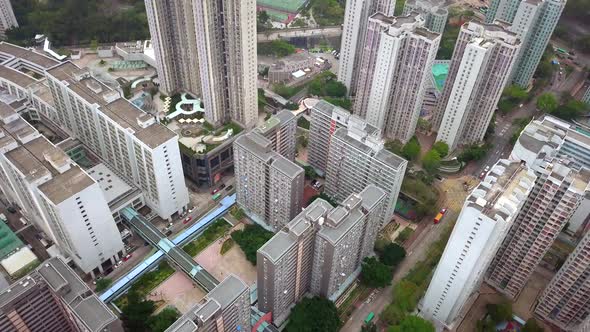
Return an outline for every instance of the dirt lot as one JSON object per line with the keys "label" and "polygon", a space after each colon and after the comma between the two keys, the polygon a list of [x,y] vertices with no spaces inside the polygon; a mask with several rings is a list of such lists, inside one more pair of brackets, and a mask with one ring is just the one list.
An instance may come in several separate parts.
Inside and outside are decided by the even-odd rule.
{"label": "dirt lot", "polygon": [[157,309],[158,312],[166,307],[166,306],[171,305],[175,307],[183,314],[187,312],[206,295],[205,292],[198,287],[181,271],[177,271],[169,278],[161,284],[149,294],[147,298],[160,304]]}
{"label": "dirt lot", "polygon": [[[236,244],[227,252],[223,255],[220,254],[221,245],[229,236],[217,240],[195,257],[195,261],[201,265],[216,278],[220,281],[224,279],[230,274],[234,274],[242,279],[249,285],[251,285],[256,282],[256,267],[251,264],[246,258],[244,254],[237,244]],[[229,233],[235,230],[242,229],[245,225],[240,223],[232,228]]]}

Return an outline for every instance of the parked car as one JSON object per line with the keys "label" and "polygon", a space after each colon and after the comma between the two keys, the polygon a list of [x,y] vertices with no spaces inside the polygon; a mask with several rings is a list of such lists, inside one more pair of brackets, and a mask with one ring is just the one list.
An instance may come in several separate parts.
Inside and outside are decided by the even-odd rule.
{"label": "parked car", "polygon": [[219,188],[215,188],[215,189],[211,191],[211,195],[213,195],[217,193],[220,189]]}
{"label": "parked car", "polygon": [[192,219],[192,218],[193,217],[189,216],[185,218],[183,222],[185,224],[189,223]]}
{"label": "parked car", "polygon": [[129,260],[132,256],[132,254],[128,254],[122,259],[123,261],[124,262],[125,262]]}
{"label": "parked car", "polygon": [[227,192],[228,191],[231,191],[233,189],[233,185],[230,185],[225,188]]}
{"label": "parked car", "polygon": [[447,208],[442,208],[440,211],[440,213],[444,215],[447,211]]}

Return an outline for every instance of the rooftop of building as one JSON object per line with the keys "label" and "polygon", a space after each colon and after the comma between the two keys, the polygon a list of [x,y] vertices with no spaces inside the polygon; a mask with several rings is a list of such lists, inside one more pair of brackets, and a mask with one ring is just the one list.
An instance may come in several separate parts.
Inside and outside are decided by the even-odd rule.
{"label": "rooftop of building", "polygon": [[287,110],[283,110],[272,116],[262,125],[257,128],[263,135],[268,132],[281,125],[289,122],[295,119],[294,115],[291,111]]}
{"label": "rooftop of building", "polygon": [[0,219],[0,260],[4,259],[7,256],[13,253],[24,245],[18,236],[13,232],[5,221],[5,220]]}
{"label": "rooftop of building", "polygon": [[478,20],[472,20],[463,24],[460,30],[470,31],[478,37],[482,37],[486,40],[498,40],[510,45],[517,45],[521,43],[521,42],[518,38],[517,34],[509,30],[510,25],[506,25],[500,22],[490,23],[484,23]]}
{"label": "rooftop of building", "polygon": [[56,175],[50,180],[39,186],[39,190],[50,200],[55,204],[59,204],[95,183],[95,181],[82,170],[79,166],[75,165],[63,173]]}
{"label": "rooftop of building", "polygon": [[102,112],[119,125],[124,128],[133,131],[135,137],[151,148],[154,148],[177,136],[175,133],[166,127],[155,122],[152,116],[137,107],[127,100],[121,97],[119,92],[112,89],[90,75],[88,69],[82,69],[70,62],[65,62],[46,71],[58,80],[67,82],[69,88],[79,96],[91,104],[97,104]]}
{"label": "rooftop of building", "polygon": [[44,55],[32,49],[25,48],[5,42],[0,42],[0,52],[28,61],[37,65],[43,68],[49,68],[53,66],[58,64],[58,61]]}
{"label": "rooftop of building", "polygon": [[271,141],[266,138],[255,132],[250,132],[239,137],[234,141],[234,145],[240,146],[255,155],[259,158],[265,160],[270,160],[272,156]]}
{"label": "rooftop of building", "polygon": [[299,175],[304,173],[303,168],[291,161],[277,153],[276,152],[273,158],[272,167],[287,176],[294,178]]}
{"label": "rooftop of building", "polygon": [[38,82],[34,78],[19,71],[15,69],[7,67],[3,65],[0,65],[0,77],[4,78],[10,81],[23,88],[25,88],[32,84]]}
{"label": "rooftop of building", "polygon": [[0,293],[0,307],[8,304],[30,289],[38,285],[39,282],[43,282],[58,296],[80,321],[85,325],[88,330],[95,332],[102,331],[107,327],[116,322],[117,318],[96,295],[88,287],[61,259],[55,257],[49,259],[43,263],[32,272],[22,278]]}
{"label": "rooftop of building", "polygon": [[119,198],[124,197],[136,189],[132,187],[104,164],[105,163],[100,163],[87,170],[88,175],[94,179],[99,185],[103,193],[103,195],[110,206],[114,203],[116,203]]}
{"label": "rooftop of building", "polygon": [[499,217],[506,222],[518,212],[517,208],[520,202],[526,199],[528,193],[532,188],[536,179],[533,171],[527,168],[525,164],[519,161],[510,161],[505,159],[501,159],[493,166],[484,179],[472,192],[468,197],[466,201],[466,205],[480,210],[482,214],[486,215],[495,220]]}
{"label": "rooftop of building", "polygon": [[351,115],[351,112],[341,107],[332,104],[322,99],[321,99],[317,101],[313,107],[313,110],[321,113],[327,116],[332,116],[333,111],[338,111],[344,115],[349,116]]}

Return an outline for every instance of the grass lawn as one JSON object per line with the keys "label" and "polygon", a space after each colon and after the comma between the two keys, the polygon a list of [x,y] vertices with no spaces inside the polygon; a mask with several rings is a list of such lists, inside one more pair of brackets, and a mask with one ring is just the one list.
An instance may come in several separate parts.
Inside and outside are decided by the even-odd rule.
{"label": "grass lawn", "polygon": [[196,256],[199,253],[203,250],[210,244],[226,233],[232,226],[223,218],[219,218],[208,227],[198,238],[184,246],[183,250],[192,257]]}

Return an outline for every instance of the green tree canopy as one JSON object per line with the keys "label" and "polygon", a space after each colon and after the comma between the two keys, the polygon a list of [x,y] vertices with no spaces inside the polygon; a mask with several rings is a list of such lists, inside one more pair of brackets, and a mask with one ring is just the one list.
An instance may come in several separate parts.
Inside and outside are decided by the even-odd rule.
{"label": "green tree canopy", "polygon": [[437,172],[441,162],[441,157],[439,153],[435,150],[431,149],[424,157],[422,160],[422,165],[427,172],[432,173],[432,174]]}
{"label": "green tree canopy", "polygon": [[166,308],[156,315],[152,316],[148,319],[148,325],[150,328],[150,332],[163,332],[175,322],[180,316],[177,310],[170,308]]}
{"label": "green tree canopy", "polygon": [[270,42],[263,43],[259,43],[257,49],[257,53],[262,55],[266,55],[280,57],[284,57],[291,54],[295,53],[296,48],[292,45],[285,41],[280,39],[278,40],[274,40]]}
{"label": "green tree canopy", "polygon": [[420,153],[421,147],[419,142],[417,138],[414,136],[404,145],[401,152],[403,157],[404,157],[409,160],[416,160]]}
{"label": "green tree canopy", "polygon": [[305,297],[293,308],[289,317],[289,322],[286,327],[287,332],[296,332],[300,331],[313,332],[336,332],[340,329],[341,323],[337,309],[333,302],[327,299],[315,296],[317,297],[309,298]]}
{"label": "green tree canopy", "polygon": [[393,297],[397,306],[402,310],[406,312],[412,312],[415,308],[418,302],[420,296],[420,292],[418,290],[418,286],[414,283],[407,280],[403,279],[393,287]]}
{"label": "green tree canopy", "polygon": [[406,256],[406,252],[404,248],[396,243],[390,243],[384,247],[382,251],[379,252],[379,257],[382,262],[387,265],[394,267],[398,265]]}
{"label": "green tree canopy", "polygon": [[407,313],[394,303],[392,303],[387,306],[381,314],[379,318],[389,325],[396,325],[400,323],[405,317]]}
{"label": "green tree canopy", "polygon": [[98,292],[100,292],[104,290],[110,286],[112,282],[112,279],[106,278],[102,278],[96,282],[96,287],[95,291]]}
{"label": "green tree canopy", "polygon": [[527,320],[521,331],[522,332],[543,332],[544,330],[543,328],[539,326],[537,322],[534,318],[531,318]]}
{"label": "green tree canopy", "polygon": [[432,323],[417,316],[413,315],[408,315],[401,321],[399,325],[393,326],[388,329],[388,332],[434,332],[435,329]]}
{"label": "green tree canopy", "polygon": [[583,102],[573,99],[571,99],[565,103],[565,105],[560,106],[555,109],[552,113],[554,115],[565,120],[571,120],[576,118],[582,115],[587,111],[588,105]]}
{"label": "green tree canopy", "polygon": [[553,112],[559,105],[558,101],[554,94],[550,92],[546,92],[539,96],[536,103],[538,109],[539,109],[544,112],[549,113]]}
{"label": "green tree canopy", "polygon": [[498,304],[490,304],[486,305],[487,312],[489,313],[491,318],[494,323],[499,323],[507,321],[512,319],[513,312],[512,311],[512,304],[508,302]]}
{"label": "green tree canopy", "polygon": [[369,287],[378,288],[385,287],[391,284],[391,282],[393,275],[390,267],[380,262],[374,257],[366,257],[363,261],[362,265],[361,278],[361,282],[365,285]]}
{"label": "green tree canopy", "polygon": [[466,148],[459,154],[458,159],[459,161],[466,162],[474,160],[480,160],[486,156],[488,149],[489,151],[489,146],[487,145],[483,145],[481,146],[477,145],[473,145]]}
{"label": "green tree canopy", "polygon": [[253,225],[246,225],[244,229],[235,231],[230,234],[232,238],[240,247],[246,256],[247,259],[254,265],[256,265],[256,254],[257,250],[269,240],[273,235],[273,233],[264,229],[260,226],[255,224]]}
{"label": "green tree canopy", "polygon": [[155,305],[153,301],[149,300],[144,300],[138,292],[131,288],[127,295],[127,304],[122,309],[121,319],[126,330],[129,331],[144,331],[148,330],[148,321],[151,315],[155,310]]}
{"label": "green tree canopy", "polygon": [[369,322],[368,324],[364,324],[361,328],[361,332],[378,332],[377,327],[373,322]]}
{"label": "green tree canopy", "polygon": [[441,141],[436,141],[438,142],[435,142],[432,148],[434,150],[438,152],[441,158],[443,158],[448,155],[449,150],[449,146],[445,142]]}

